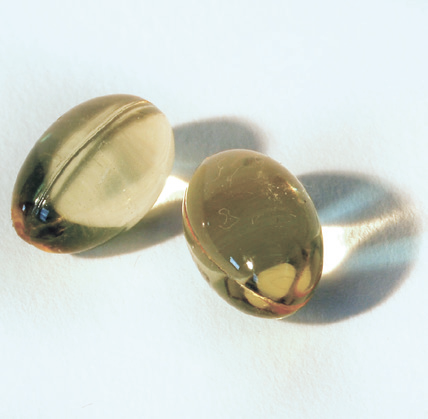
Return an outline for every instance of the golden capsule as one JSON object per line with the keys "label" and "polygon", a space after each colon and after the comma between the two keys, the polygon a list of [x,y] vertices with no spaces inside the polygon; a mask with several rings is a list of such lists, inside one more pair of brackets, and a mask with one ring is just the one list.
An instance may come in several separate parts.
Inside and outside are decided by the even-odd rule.
{"label": "golden capsule", "polygon": [[18,235],[26,241],[45,251],[67,253],[83,251],[103,243],[119,233],[132,227],[146,214],[156,201],[171,170],[174,157],[174,143],[172,129],[165,116],[151,103],[138,97],[129,95],[111,95],[90,100],[75,107],[58,119],[42,136],[31,151],[19,172],[13,193],[12,204],[12,220]]}
{"label": "golden capsule", "polygon": [[193,258],[202,274],[216,291],[228,302],[244,312],[261,317],[282,318],[292,314],[308,302],[321,276],[323,247],[321,227],[313,203],[302,185],[292,174],[277,162],[262,154],[248,150],[229,150],[207,158],[198,168],[190,181],[183,204],[183,220],[185,235]]}

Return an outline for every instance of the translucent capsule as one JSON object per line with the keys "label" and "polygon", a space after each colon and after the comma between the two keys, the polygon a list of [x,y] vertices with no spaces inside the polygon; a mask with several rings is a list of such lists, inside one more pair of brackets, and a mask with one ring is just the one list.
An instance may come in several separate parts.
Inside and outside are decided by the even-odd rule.
{"label": "translucent capsule", "polygon": [[53,252],[78,252],[97,246],[136,224],[155,203],[172,168],[174,156],[174,143],[172,129],[165,116],[151,103],[138,97],[129,95],[112,95],[93,99],[79,105],[62,116],[43,134],[26,159],[17,178],[12,199],[12,220],[18,235],[28,242],[43,250]]}
{"label": "translucent capsule", "polygon": [[207,158],[196,171],[189,184],[183,204],[183,219],[185,234],[192,256],[202,274],[216,291],[228,302],[244,312],[261,317],[280,318],[290,315],[306,304],[319,280],[322,272],[323,248],[321,227],[313,203],[304,188],[292,174],[277,162],[262,154],[247,150],[229,150]]}

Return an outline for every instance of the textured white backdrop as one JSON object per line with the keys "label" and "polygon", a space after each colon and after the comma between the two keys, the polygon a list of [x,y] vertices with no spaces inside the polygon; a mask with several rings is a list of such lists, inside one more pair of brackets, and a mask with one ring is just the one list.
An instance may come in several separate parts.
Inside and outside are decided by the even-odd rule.
{"label": "textured white backdrop", "polygon": [[[336,1],[217,0],[213,1],[27,1],[4,2],[0,15],[0,209],[3,220],[0,226],[0,418],[13,418],[421,418],[428,417],[427,256],[428,23],[428,5],[424,0]],[[272,156],[301,178],[318,207],[325,233],[326,273],[313,300],[290,320],[272,321],[249,317],[228,306],[209,289],[190,259],[181,228],[179,198],[162,206],[136,228],[101,247],[77,256],[44,254],[17,238],[10,223],[10,198],[17,172],[36,139],[63,112],[87,99],[109,93],[128,93],[146,97],[166,113],[175,129],[177,153],[174,175],[185,181],[205,156],[225,148],[252,148]]]}

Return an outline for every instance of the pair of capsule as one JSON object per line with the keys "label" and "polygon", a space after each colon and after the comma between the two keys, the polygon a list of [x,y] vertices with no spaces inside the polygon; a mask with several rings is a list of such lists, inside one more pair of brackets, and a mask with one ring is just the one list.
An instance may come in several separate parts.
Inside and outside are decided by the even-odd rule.
{"label": "pair of capsule", "polygon": [[[134,226],[150,209],[157,199],[172,168],[174,156],[173,131],[164,114],[148,101],[129,95],[111,95],[90,100],[72,109],[61,117],[43,134],[26,159],[17,178],[12,199],[12,221],[18,235],[29,243],[47,252],[72,253],[87,250],[105,242],[117,234]],[[308,302],[321,276],[323,247],[321,228],[315,208],[304,188],[290,172],[271,158],[252,150],[228,150],[205,159],[195,172],[189,183],[183,202],[183,223],[185,236],[192,256],[201,273],[216,291],[228,302],[244,312],[261,317],[282,318],[292,314]]]}

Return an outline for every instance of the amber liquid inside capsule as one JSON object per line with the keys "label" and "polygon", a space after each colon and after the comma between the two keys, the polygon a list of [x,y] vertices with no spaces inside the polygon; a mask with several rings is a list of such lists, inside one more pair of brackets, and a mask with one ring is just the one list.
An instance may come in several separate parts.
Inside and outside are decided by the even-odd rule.
{"label": "amber liquid inside capsule", "polygon": [[207,158],[196,171],[189,184],[183,204],[183,219],[185,234],[192,256],[202,274],[216,291],[228,302],[244,312],[261,317],[281,318],[292,314],[305,305],[310,298],[320,278],[322,270],[323,248],[321,227],[313,203],[302,185],[291,173],[278,163],[265,155],[250,150],[229,150]]}
{"label": "amber liquid inside capsule", "polygon": [[94,247],[136,224],[151,208],[159,195],[172,167],[174,155],[174,143],[172,129],[165,116],[151,103],[136,96],[124,95],[112,95],[94,99],[77,106],[62,116],[43,134],[26,159],[17,178],[12,198],[12,218],[15,229],[20,237],[39,248],[51,252],[77,252]]}

